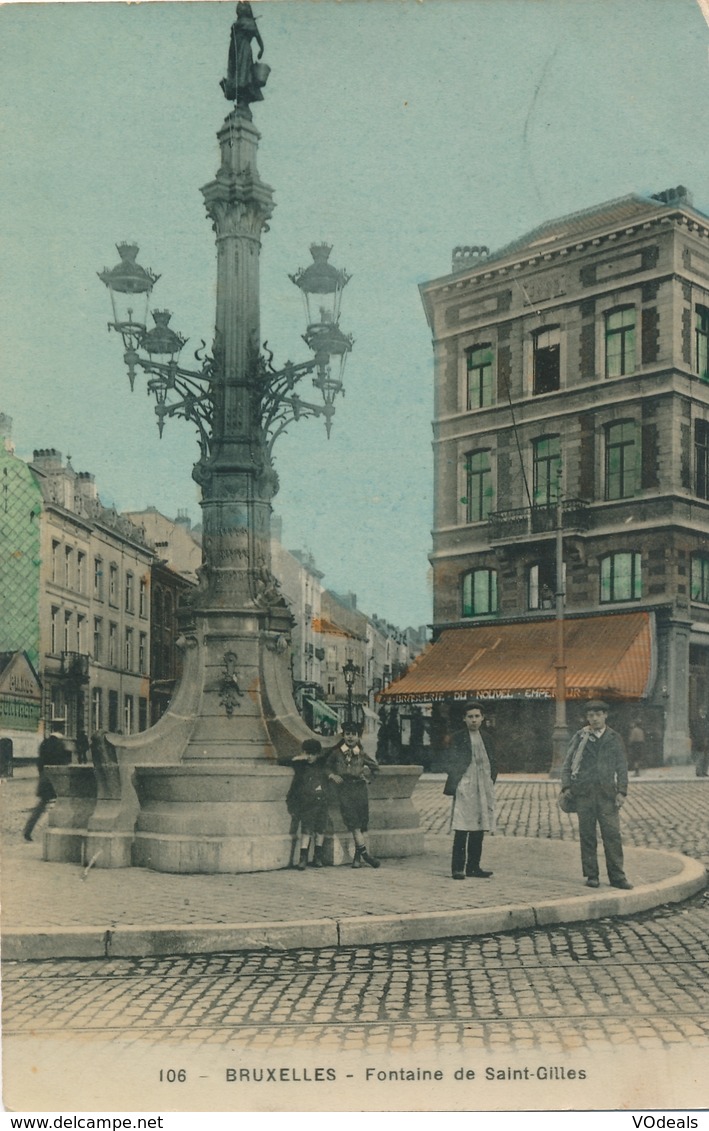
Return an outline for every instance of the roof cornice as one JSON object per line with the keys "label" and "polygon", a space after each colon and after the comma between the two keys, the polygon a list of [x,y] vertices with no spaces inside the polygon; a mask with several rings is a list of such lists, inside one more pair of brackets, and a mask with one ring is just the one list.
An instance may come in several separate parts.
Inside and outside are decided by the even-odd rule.
{"label": "roof cornice", "polygon": [[581,238],[575,237],[546,250],[539,248],[533,251],[528,247],[497,259],[493,258],[473,269],[445,275],[418,285],[424,301],[432,299],[434,292],[459,291],[498,279],[514,279],[517,272],[544,264],[550,264],[562,261],[575,252],[581,252],[628,237],[634,236],[656,227],[674,225],[684,227],[709,240],[709,220],[693,210],[674,207],[661,211],[656,215],[619,226],[617,223],[600,228]]}

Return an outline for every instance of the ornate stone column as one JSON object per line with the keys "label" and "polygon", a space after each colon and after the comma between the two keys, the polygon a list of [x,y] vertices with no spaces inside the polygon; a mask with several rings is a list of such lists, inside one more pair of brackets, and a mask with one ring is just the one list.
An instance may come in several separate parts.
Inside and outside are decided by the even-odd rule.
{"label": "ornate stone column", "polygon": [[[73,854],[100,867],[139,865],[170,872],[238,872],[284,868],[291,860],[294,836],[285,802],[293,771],[283,766],[311,735],[293,701],[290,665],[291,615],[271,573],[270,530],[271,500],[279,486],[270,455],[274,414],[294,389],[293,366],[274,393],[273,378],[260,354],[259,259],[262,236],[274,208],[272,189],[260,179],[257,168],[258,134],[246,105],[230,112],[218,134],[221,163],[215,178],[202,191],[217,244],[217,291],[213,356],[197,376],[170,364],[141,361],[137,350],[145,341],[130,322],[115,327],[130,335],[126,363],[159,375],[154,385],[164,392],[158,407],[159,422],[177,410],[165,406],[166,391],[175,387],[175,376],[202,381],[209,391],[199,394],[202,415],[196,417],[181,401],[179,414],[199,421],[201,454],[192,474],[202,489],[203,559],[190,628],[185,632],[183,677],[164,716],[148,731],[130,736],[108,735],[114,766],[99,780],[96,803],[84,829],[60,827],[61,806],[46,835],[45,859],[67,859],[68,843]],[[404,855],[423,851],[423,838],[411,798],[420,767],[384,768],[373,791],[370,845],[377,856]],[[335,832],[327,847],[336,862],[348,859],[350,837]],[[130,261],[126,270],[138,271],[139,286],[148,289],[154,278]],[[194,384],[181,387],[182,398],[191,397]],[[151,333],[165,334],[166,321]],[[68,777],[59,790],[71,789]]]}

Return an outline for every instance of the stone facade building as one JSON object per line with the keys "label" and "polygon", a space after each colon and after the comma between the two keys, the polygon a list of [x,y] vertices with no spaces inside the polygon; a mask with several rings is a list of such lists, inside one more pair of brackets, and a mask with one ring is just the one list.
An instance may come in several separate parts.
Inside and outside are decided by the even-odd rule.
{"label": "stone facade building", "polygon": [[56,449],[35,450],[31,469],[42,491],[44,506],[42,526],[40,604],[39,608],[41,669],[45,695],[44,725],[59,725],[68,739],[75,742],[79,734],[105,730],[129,734],[149,726],[150,596],[150,569],[154,554],[142,530],[100,502],[92,474],[75,472]]}
{"label": "stone facade building", "polygon": [[152,506],[140,511],[123,512],[123,516],[143,530],[147,539],[154,548],[157,559],[167,563],[170,569],[181,575],[194,585],[197,585],[197,573],[202,561],[202,550],[199,529],[193,529],[191,521],[186,511],[180,511],[174,520],[169,518]]}
{"label": "stone facade building", "polygon": [[141,511],[123,512],[123,516],[143,531],[154,551],[155,556],[151,565],[150,592],[150,725],[155,725],[167,709],[182,674],[182,651],[178,644],[182,631],[191,621],[191,603],[197,584],[202,552],[199,528],[194,529],[186,510],[179,511],[176,519],[170,519],[151,505]]}
{"label": "stone facade building", "polygon": [[3,419],[4,443],[1,456],[5,503],[0,513],[0,540],[5,549],[0,580],[0,652],[24,651],[36,671],[42,690],[41,721],[27,749],[18,750],[19,756],[36,756],[36,743],[51,726],[61,730],[73,750],[80,735],[104,730],[131,733],[149,726],[150,600],[150,570],[154,555],[141,529],[100,502],[92,474],[75,471],[56,449],[36,450],[30,464],[15,456],[10,437],[10,421]]}
{"label": "stone facade building", "polygon": [[178,643],[181,634],[192,620],[190,600],[196,586],[185,575],[172,568],[163,560],[157,560],[152,563],[150,585],[150,725],[155,725],[165,712],[175,692],[183,670],[182,651]]}
{"label": "stone facade building", "polygon": [[[435,352],[433,585],[436,643],[423,664],[391,690],[392,702],[439,701],[443,716],[470,693],[496,700],[495,719],[506,738],[508,767],[543,769],[549,754],[556,656],[554,607],[563,593],[566,678],[570,726],[578,721],[573,701],[600,694],[614,702],[614,721],[622,731],[640,714],[653,762],[686,762],[690,755],[691,732],[709,702],[709,218],[695,209],[683,187],[649,196],[629,195],[544,224],[491,255],[486,248],[456,248],[450,274],[420,287]],[[557,578],[557,526],[563,531],[563,573]]]}

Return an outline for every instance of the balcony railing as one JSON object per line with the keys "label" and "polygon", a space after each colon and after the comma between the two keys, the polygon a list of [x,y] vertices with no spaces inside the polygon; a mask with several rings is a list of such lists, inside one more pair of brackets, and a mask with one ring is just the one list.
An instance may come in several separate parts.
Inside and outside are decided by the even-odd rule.
{"label": "balcony railing", "polygon": [[[557,523],[557,503],[493,512],[488,516],[488,538],[491,543],[517,540],[535,535],[555,533]],[[565,499],[562,503],[562,522],[564,531],[585,531],[589,529],[590,523],[589,503],[581,499]]]}
{"label": "balcony railing", "polygon": [[65,651],[61,653],[61,675],[70,682],[78,685],[87,683],[89,680],[89,655],[77,652]]}

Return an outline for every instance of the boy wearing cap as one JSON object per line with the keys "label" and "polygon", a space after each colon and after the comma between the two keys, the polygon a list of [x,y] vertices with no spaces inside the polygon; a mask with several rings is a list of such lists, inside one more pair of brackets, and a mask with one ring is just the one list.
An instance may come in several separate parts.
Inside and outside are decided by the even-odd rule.
{"label": "boy wearing cap", "polygon": [[378,763],[366,754],[360,741],[360,730],[353,722],[346,722],[343,726],[343,737],[329,752],[327,763],[328,779],[336,785],[340,810],[344,824],[352,832],[355,844],[355,851],[352,868],[360,868],[363,863],[378,869],[381,862],[367,851],[364,835],[368,830],[369,814],[367,785],[372,776],[379,771]]}
{"label": "boy wearing cap", "polygon": [[600,700],[592,700],[586,706],[587,724],[572,736],[561,772],[562,792],[570,792],[575,800],[578,817],[582,868],[588,887],[599,888],[599,871],[597,853],[597,825],[601,833],[609,881],[612,886],[628,890],[633,886],[625,876],[619,814],[627,794],[628,774],[626,755],[621,735],[606,725],[608,706]]}
{"label": "boy wearing cap", "polygon": [[307,865],[311,838],[314,838],[314,851],[312,867],[324,867],[323,854],[324,837],[328,818],[327,779],[324,767],[325,754],[318,739],[308,739],[303,742],[301,752],[293,757],[291,764],[294,770],[294,776],[286,800],[287,808],[294,821],[295,829],[300,824],[300,850],[296,868],[304,871]]}

